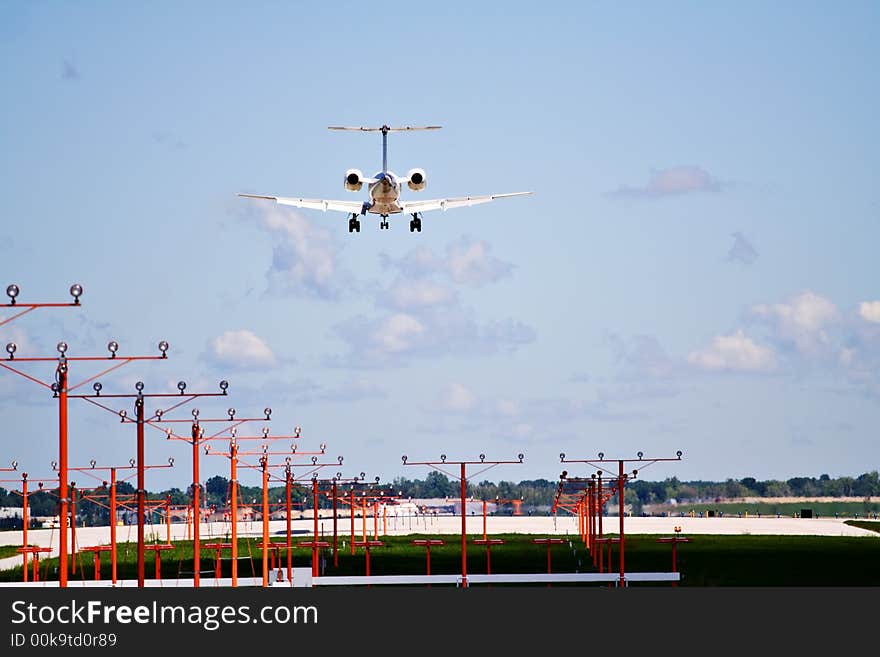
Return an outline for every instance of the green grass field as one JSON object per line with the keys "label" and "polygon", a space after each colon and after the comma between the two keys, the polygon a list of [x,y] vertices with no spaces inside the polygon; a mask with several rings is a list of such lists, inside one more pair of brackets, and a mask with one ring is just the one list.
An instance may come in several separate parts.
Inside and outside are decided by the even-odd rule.
{"label": "green grass field", "polygon": [[[880,586],[880,537],[742,536],[699,535],[678,547],[678,568],[683,578],[680,586]],[[492,573],[546,572],[546,546],[532,544],[530,535],[509,534],[493,536],[504,540],[506,544],[492,547]],[[409,544],[412,539],[428,536],[385,537],[385,546],[371,549],[371,573],[377,575],[404,574],[425,574],[425,549]],[[657,542],[655,536],[631,535],[626,540],[626,566],[629,571],[671,571],[671,547]],[[573,538],[551,550],[553,572],[596,572],[591,557],[582,544]],[[334,567],[330,550],[322,550],[323,575],[363,575],[365,566],[363,548],[358,548],[352,557],[347,538],[339,537],[339,567]],[[432,574],[461,573],[460,537],[456,535],[439,536],[447,544],[432,548]],[[174,550],[163,553],[162,574],[164,578],[192,578],[192,542],[176,542]],[[241,577],[261,574],[261,553],[256,539],[240,539],[238,572]],[[136,544],[119,544],[119,578],[136,579]],[[468,572],[486,573],[485,547],[468,543]],[[94,574],[91,554],[78,554],[77,574],[70,574],[71,579],[92,579]],[[294,548],[293,566],[310,567],[311,549]],[[56,579],[57,559],[40,563],[40,579]],[[213,577],[214,553],[203,550],[201,566],[204,577]],[[21,581],[21,567],[0,572],[1,581]],[[229,550],[224,550],[221,573],[227,578],[230,574]],[[109,554],[102,556],[102,580],[110,577]],[[152,579],[154,572],[153,554],[147,552],[146,576]],[[615,547],[612,570],[618,569],[617,551]],[[658,584],[638,584],[642,586],[662,586]]]}
{"label": "green grass field", "polygon": [[21,546],[15,545],[5,545],[0,547],[0,558],[5,558],[18,555],[16,550]]}

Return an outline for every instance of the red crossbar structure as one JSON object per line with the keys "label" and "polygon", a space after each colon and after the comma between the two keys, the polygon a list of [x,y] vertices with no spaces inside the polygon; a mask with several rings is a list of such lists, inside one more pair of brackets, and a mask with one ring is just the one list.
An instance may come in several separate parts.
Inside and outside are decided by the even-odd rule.
{"label": "red crossbar structure", "polygon": [[29,546],[25,547],[16,548],[16,552],[26,555],[29,554],[33,555],[33,574],[32,578],[34,582],[39,581],[39,573],[38,562],[40,553],[48,553],[52,551],[52,548],[48,547]]}
{"label": "red crossbar structure", "polygon": [[[661,543],[668,543],[672,545],[672,571],[673,573],[677,572],[677,544],[690,542],[689,538],[681,536],[677,533],[681,531],[681,526],[676,526],[674,529],[676,533],[674,536],[656,539],[656,542]],[[673,587],[677,586],[677,582],[673,580],[672,585]]]}
{"label": "red crossbar structure", "polygon": [[145,544],[145,550],[154,552],[155,572],[155,579],[161,579],[161,560],[160,556],[161,552],[174,549],[174,546],[170,544]]}
{"label": "red crossbar structure", "polygon": [[330,548],[330,543],[326,541],[314,540],[302,541],[297,543],[296,547],[309,548],[312,550],[312,573],[313,577],[319,576],[319,568],[317,556],[320,548]]}
{"label": "red crossbar structure", "polygon": [[431,547],[434,546],[444,545],[444,541],[439,539],[414,539],[410,542],[414,545],[426,547],[426,575],[431,575]]}
{"label": "red crossbar structure", "polygon": [[374,540],[367,540],[365,541],[359,541],[355,543],[355,547],[365,547],[365,572],[366,576],[370,577],[370,547],[381,547],[385,545],[382,541]]}
{"label": "red crossbar structure", "polygon": [[101,580],[100,573],[101,565],[100,556],[101,552],[111,552],[115,547],[111,545],[98,545],[94,546],[84,547],[79,550],[82,552],[93,552],[94,570],[94,580],[97,581]]}
{"label": "red crossbar structure", "polygon": [[204,544],[204,548],[210,550],[215,550],[215,578],[219,580],[222,576],[221,561],[221,554],[223,549],[231,549],[233,544],[226,542],[215,542],[213,543],[208,543]]}
{"label": "red crossbar structure", "polygon": [[536,544],[544,544],[547,548],[547,571],[549,575],[551,572],[551,554],[552,546],[564,543],[564,539],[560,538],[536,538],[531,541]]}
{"label": "red crossbar structure", "polygon": [[486,538],[481,539],[476,539],[472,542],[477,545],[486,545],[487,570],[487,574],[491,574],[491,547],[495,545],[500,545],[504,544],[504,540],[500,539]]}
{"label": "red crossbar structure", "polygon": [[605,572],[606,568],[603,564],[605,563],[602,558],[603,554],[603,546],[607,546],[607,572],[612,572],[612,545],[616,543],[620,545],[620,538],[616,537],[600,536],[593,539],[595,543],[599,546],[599,559],[597,561],[600,573]]}

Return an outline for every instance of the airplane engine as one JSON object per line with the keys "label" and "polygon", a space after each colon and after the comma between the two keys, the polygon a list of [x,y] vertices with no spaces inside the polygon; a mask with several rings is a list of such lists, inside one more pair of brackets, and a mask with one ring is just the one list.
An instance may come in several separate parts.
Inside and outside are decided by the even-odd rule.
{"label": "airplane engine", "polygon": [[414,168],[409,171],[407,175],[408,180],[407,184],[410,190],[417,191],[423,190],[426,186],[426,174],[424,170],[420,168]]}
{"label": "airplane engine", "polygon": [[344,188],[350,191],[360,191],[363,184],[363,173],[357,169],[350,169],[346,171],[344,179]]}

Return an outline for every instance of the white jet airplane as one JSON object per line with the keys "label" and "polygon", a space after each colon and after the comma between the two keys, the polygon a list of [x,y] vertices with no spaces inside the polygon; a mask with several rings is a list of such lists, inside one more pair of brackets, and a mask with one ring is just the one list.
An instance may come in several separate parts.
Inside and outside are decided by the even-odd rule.
{"label": "white jet airplane", "polygon": [[411,215],[410,232],[421,231],[421,213],[432,210],[444,210],[481,204],[500,198],[532,194],[532,192],[519,192],[478,196],[470,196],[418,201],[405,201],[400,199],[401,188],[405,182],[411,191],[422,191],[426,185],[426,172],[420,168],[413,168],[404,176],[400,176],[387,169],[387,136],[389,132],[438,129],[442,126],[409,127],[391,127],[384,125],[378,128],[360,127],[329,127],[330,130],[373,132],[382,132],[382,171],[367,179],[359,169],[348,169],[343,180],[345,189],[355,192],[360,191],[364,184],[368,184],[369,200],[364,202],[295,198],[238,193],[242,197],[273,200],[279,204],[324,211],[338,211],[350,214],[348,226],[349,232],[360,231],[359,215],[376,214],[381,216],[380,229],[389,229],[388,215],[406,213]]}

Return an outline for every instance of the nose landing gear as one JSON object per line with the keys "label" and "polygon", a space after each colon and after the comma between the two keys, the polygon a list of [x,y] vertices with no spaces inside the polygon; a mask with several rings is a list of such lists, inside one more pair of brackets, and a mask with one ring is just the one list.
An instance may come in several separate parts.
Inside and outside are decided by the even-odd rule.
{"label": "nose landing gear", "polygon": [[357,218],[359,214],[352,213],[348,223],[348,228],[350,233],[355,232],[360,232],[360,222]]}
{"label": "nose landing gear", "polygon": [[389,224],[386,218],[383,218],[379,225],[380,229],[389,229]]}
{"label": "nose landing gear", "polygon": [[414,218],[410,221],[410,231],[413,232],[417,231],[420,232],[422,228],[421,223],[421,218],[419,213],[415,213],[411,216]]}

